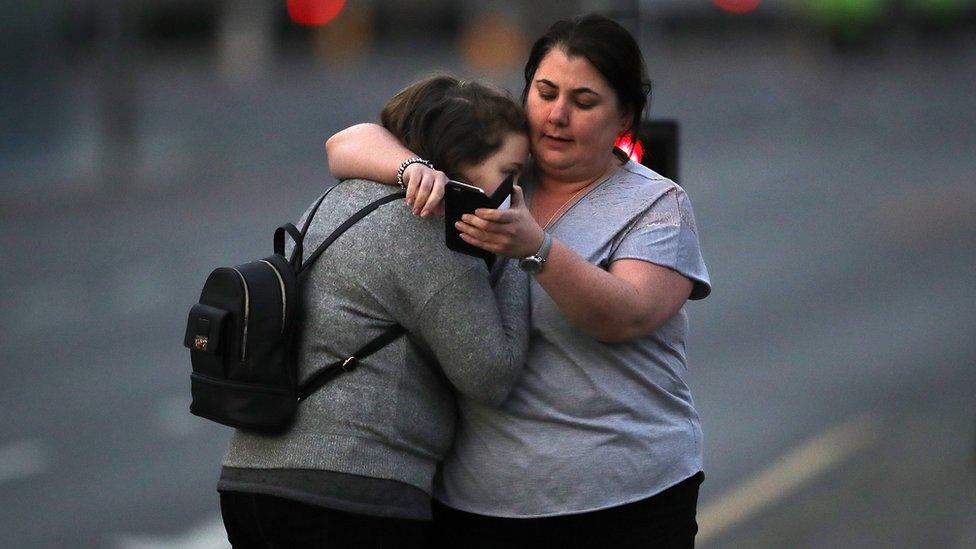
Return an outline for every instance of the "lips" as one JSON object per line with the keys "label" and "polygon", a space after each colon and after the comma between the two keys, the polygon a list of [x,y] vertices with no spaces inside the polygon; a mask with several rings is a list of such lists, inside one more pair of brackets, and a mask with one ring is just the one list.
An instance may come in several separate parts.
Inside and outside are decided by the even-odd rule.
{"label": "lips", "polygon": [[543,137],[547,138],[550,140],[561,143],[569,143],[573,141],[572,139],[565,137],[557,136],[549,134],[543,134]]}

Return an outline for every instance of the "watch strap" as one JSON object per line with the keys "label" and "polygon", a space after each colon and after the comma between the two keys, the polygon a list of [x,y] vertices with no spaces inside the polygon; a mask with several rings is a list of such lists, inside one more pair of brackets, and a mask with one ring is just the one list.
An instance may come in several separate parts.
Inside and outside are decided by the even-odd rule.
{"label": "watch strap", "polygon": [[544,238],[539,250],[534,255],[543,261],[543,262],[547,260],[549,254],[552,246],[553,239],[550,233],[544,231]]}

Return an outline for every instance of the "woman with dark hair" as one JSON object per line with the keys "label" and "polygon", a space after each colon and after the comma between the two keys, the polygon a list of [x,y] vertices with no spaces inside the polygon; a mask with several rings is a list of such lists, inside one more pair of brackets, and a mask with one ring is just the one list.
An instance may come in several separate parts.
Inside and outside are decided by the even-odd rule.
{"label": "woman with dark hair", "polygon": [[[534,45],[525,68],[524,104],[528,115],[532,162],[523,179],[525,194],[517,186],[509,210],[479,210],[458,222],[465,241],[492,252],[520,260],[520,266],[534,276],[531,288],[532,327],[529,353],[523,374],[501,407],[490,407],[461,397],[457,438],[435,484],[435,523],[447,542],[467,547],[497,547],[513,545],[685,547],[694,544],[698,487],[703,477],[700,422],[686,380],[686,300],[705,298],[711,290],[690,202],[682,187],[630,159],[613,145],[619,137],[637,132],[649,91],[643,60],[634,38],[614,21],[594,14],[556,23]],[[358,125],[331,137],[327,144],[330,168],[336,176],[367,175],[389,183],[397,161],[416,153],[378,126]],[[443,195],[444,173],[417,164],[405,176],[413,212],[431,216]],[[387,155],[369,159],[356,150],[361,142],[381,143]]]}
{"label": "woman with dark hair", "polygon": [[[505,399],[524,361],[528,337],[528,277],[515,266],[497,265],[491,276],[483,260],[451,252],[443,246],[443,226],[436,221],[413,217],[407,209],[384,205],[353,226],[331,245],[303,279],[302,328],[296,345],[301,381],[310,378],[321,368],[349,355],[396,323],[406,329],[406,334],[361,361],[355,370],[338,377],[300,403],[294,425],[281,436],[265,436],[236,430],[225,458],[220,479],[221,509],[230,542],[236,547],[427,547],[431,510],[432,476],[454,439],[455,393],[490,407]],[[509,96],[479,84],[439,75],[417,83],[398,93],[382,111],[383,127],[456,178],[491,192],[509,174],[520,171],[528,153],[525,113]],[[329,191],[310,225],[305,244],[313,248],[359,208],[391,192],[389,186],[366,180],[345,180]]]}

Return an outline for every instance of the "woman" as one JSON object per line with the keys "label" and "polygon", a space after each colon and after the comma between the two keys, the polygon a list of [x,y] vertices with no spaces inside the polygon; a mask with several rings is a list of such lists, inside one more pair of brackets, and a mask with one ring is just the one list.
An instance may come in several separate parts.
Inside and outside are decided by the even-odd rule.
{"label": "woman", "polygon": [[[483,260],[445,250],[442,223],[411,216],[408,210],[391,203],[366,216],[332,244],[303,280],[304,323],[297,351],[302,379],[307,379],[321,367],[347,355],[398,322],[408,333],[362,361],[356,370],[339,376],[300,404],[294,426],[283,436],[263,436],[237,431],[232,438],[218,486],[225,525],[233,546],[315,546],[426,547],[433,472],[453,441],[455,414],[454,391],[484,405],[497,405],[506,396],[523,363],[528,340],[528,278],[514,266],[496,268],[494,291]],[[491,192],[509,174],[520,170],[528,154],[524,112],[510,97],[480,85],[440,75],[412,85],[394,96],[382,113],[383,126],[450,175]],[[362,206],[391,192],[388,186],[365,180],[344,181],[331,191],[312,220],[306,241],[313,248]]]}
{"label": "woman", "polygon": [[[681,187],[629,159],[613,145],[621,134],[637,134],[649,89],[640,50],[625,29],[603,16],[589,15],[554,24],[533,46],[526,66],[523,99],[527,111],[533,165],[526,175],[526,196],[517,188],[509,210],[479,210],[457,224],[467,242],[516,259],[534,275],[531,290],[532,332],[525,370],[506,401],[496,409],[461,397],[457,438],[435,486],[435,521],[446,540],[459,545],[492,547],[519,544],[586,546],[692,546],[697,529],[695,517],[702,465],[700,423],[686,381],[685,339],[687,328],[685,300],[705,298],[711,287],[700,252],[691,204]],[[359,124],[332,137],[327,144],[330,167],[336,176],[367,175],[389,183],[397,162],[416,153],[379,127]],[[443,193],[444,174],[418,164],[407,170],[408,198],[416,214],[432,215]],[[382,157],[367,157],[355,149],[364,140],[386,152]]]}

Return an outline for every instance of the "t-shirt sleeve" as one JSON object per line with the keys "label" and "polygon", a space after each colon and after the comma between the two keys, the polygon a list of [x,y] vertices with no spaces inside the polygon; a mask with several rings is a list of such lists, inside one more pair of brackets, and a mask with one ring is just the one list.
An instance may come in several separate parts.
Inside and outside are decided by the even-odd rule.
{"label": "t-shirt sleeve", "polygon": [[694,283],[690,298],[694,300],[706,298],[711,291],[711,283],[701,252],[695,219],[690,201],[685,193],[678,187],[674,187],[656,200],[630,223],[622,239],[610,255],[609,262],[624,259],[638,259],[669,268],[683,275]]}

